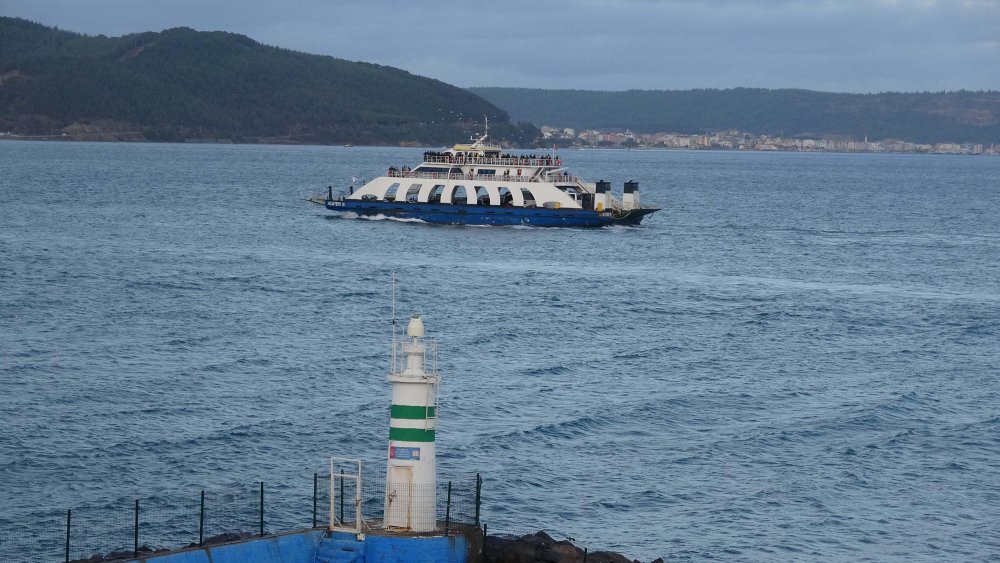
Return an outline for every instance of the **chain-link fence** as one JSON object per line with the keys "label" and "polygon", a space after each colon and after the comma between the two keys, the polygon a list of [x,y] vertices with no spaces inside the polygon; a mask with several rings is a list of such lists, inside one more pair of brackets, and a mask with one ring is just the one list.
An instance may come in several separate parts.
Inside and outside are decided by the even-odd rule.
{"label": "chain-link fence", "polygon": [[[316,475],[316,527],[326,527],[332,522],[344,527],[353,527],[357,520],[359,506],[362,519],[362,529],[381,529],[387,524],[391,527],[405,528],[400,523],[414,523],[404,515],[430,514],[434,521],[434,531],[443,533],[451,522],[478,525],[481,493],[481,480],[478,475],[459,480],[438,480],[434,488],[416,485],[389,487],[389,521],[386,521],[387,484],[384,474],[362,475],[360,492],[355,481],[336,473],[333,479],[334,487],[330,488],[330,474]],[[398,499],[403,496],[412,500],[407,506],[402,506]]]}
{"label": "chain-link fence", "polygon": [[32,513],[16,522],[7,520],[0,521],[0,561],[23,561],[29,563],[42,562],[63,561],[65,554],[64,544],[67,531],[67,511],[45,511]]}
{"label": "chain-link fence", "polygon": [[[120,499],[104,505],[79,507],[64,511],[39,512],[25,516],[20,522],[0,520],[0,561],[39,563],[125,559],[157,552],[217,543],[282,531],[310,528],[327,528],[332,521],[354,523],[360,511],[365,530],[383,529],[386,500],[385,475],[374,472],[362,476],[360,491],[351,481],[334,478],[331,492],[329,471],[314,474],[312,482],[294,486],[260,483],[242,484],[222,489],[195,491],[188,495],[158,496],[140,499]],[[447,533],[460,524],[478,524],[481,482],[477,475],[463,480],[439,480],[433,495],[413,490],[414,499],[434,499],[434,533]]]}

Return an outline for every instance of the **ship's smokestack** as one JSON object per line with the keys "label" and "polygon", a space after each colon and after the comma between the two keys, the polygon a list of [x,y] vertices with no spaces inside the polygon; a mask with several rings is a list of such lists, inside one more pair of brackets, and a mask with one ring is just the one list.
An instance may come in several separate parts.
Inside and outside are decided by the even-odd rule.
{"label": "ship's smokestack", "polygon": [[623,208],[627,210],[630,209],[637,209],[640,207],[639,186],[638,182],[634,181],[629,181],[624,183],[623,196]]}
{"label": "ship's smokestack", "polygon": [[596,183],[594,202],[594,209],[599,212],[605,211],[609,206],[611,183],[606,181],[602,180]]}

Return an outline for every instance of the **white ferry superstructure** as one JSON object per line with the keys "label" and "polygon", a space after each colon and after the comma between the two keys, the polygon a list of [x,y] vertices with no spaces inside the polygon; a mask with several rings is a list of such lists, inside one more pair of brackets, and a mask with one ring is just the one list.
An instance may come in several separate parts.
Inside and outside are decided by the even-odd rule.
{"label": "white ferry superstructure", "polygon": [[589,183],[568,173],[560,158],[549,155],[516,155],[504,153],[501,147],[488,144],[486,134],[468,144],[459,144],[443,152],[426,151],[421,164],[412,169],[389,167],[386,173],[343,196],[335,197],[331,189],[326,196],[313,196],[310,200],[332,211],[354,213],[360,216],[380,216],[403,219],[416,219],[439,224],[560,226],[569,227],[601,227],[613,225],[638,225],[644,217],[660,209],[640,205],[638,182],[625,182],[621,199],[611,195],[610,182]]}

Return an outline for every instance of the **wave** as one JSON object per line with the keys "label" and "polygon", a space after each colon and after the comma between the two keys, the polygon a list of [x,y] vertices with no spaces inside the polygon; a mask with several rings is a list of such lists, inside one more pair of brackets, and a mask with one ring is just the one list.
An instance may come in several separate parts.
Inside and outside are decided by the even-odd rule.
{"label": "wave", "polygon": [[557,366],[531,368],[520,372],[522,374],[526,376],[538,377],[545,376],[551,376],[563,374],[569,371],[567,367],[562,365],[555,365]]}
{"label": "wave", "polygon": [[[370,221],[391,221],[403,223],[414,223],[427,224],[427,222],[423,220],[414,218],[403,218],[388,216],[383,214],[369,215],[359,215],[352,213],[353,218]],[[345,217],[348,213],[344,213]]]}
{"label": "wave", "polygon": [[208,289],[206,285],[195,282],[182,282],[175,279],[170,281],[154,280],[129,281],[125,284],[125,288],[132,289],[151,290],[155,291],[168,290],[202,291]]}

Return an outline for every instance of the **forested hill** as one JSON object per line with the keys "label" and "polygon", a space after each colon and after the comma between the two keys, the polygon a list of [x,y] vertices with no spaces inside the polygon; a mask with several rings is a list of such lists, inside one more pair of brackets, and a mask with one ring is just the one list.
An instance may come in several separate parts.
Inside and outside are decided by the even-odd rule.
{"label": "forested hill", "polygon": [[221,32],[200,32],[184,28],[114,37],[88,36],[55,29],[21,19],[0,17],[0,132],[24,135],[68,135],[73,138],[131,138],[155,140],[210,139],[291,142],[388,144],[411,143],[439,145],[467,140],[474,121],[489,115],[493,137],[528,143],[539,133],[532,125],[512,126],[506,113],[478,96],[463,89],[394,68],[290,51],[261,44],[244,36]]}
{"label": "forested hill", "polygon": [[773,136],[800,137],[848,136],[858,140],[898,139],[921,143],[954,142],[1000,143],[1000,91],[976,92],[848,94],[789,89],[708,89],[677,91],[597,91],[502,88],[471,88],[474,92],[510,112],[514,119],[531,121],[535,124],[582,129],[626,128],[638,133],[670,132],[696,134],[732,129]]}

